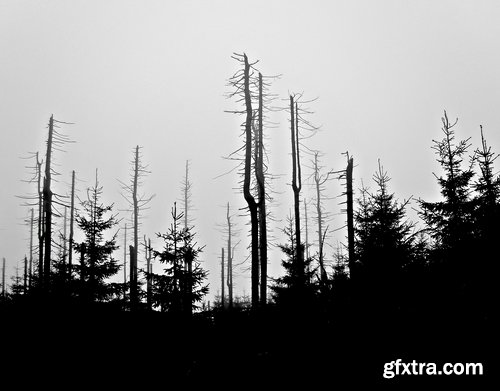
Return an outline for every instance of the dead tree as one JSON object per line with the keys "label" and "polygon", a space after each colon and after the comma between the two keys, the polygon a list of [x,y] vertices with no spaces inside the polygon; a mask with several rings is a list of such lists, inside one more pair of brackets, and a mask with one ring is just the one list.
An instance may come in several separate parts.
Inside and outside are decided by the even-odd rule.
{"label": "dead tree", "polygon": [[32,271],[33,263],[33,240],[34,220],[34,210],[35,209],[31,208],[30,225],[30,247],[29,268],[29,273],[28,288],[31,289],[32,285],[32,277],[33,269]]}
{"label": "dead tree", "polygon": [[354,210],[353,203],[354,205],[353,190],[353,157],[350,157],[348,152],[346,152],[347,162],[347,166],[344,173],[339,178],[345,178],[345,190],[346,202],[345,200],[346,208],[344,211],[347,213],[347,228],[348,250],[348,259],[349,275],[351,279],[356,275],[355,266],[356,262],[355,257],[354,222]]}
{"label": "dead tree", "polygon": [[70,228],[69,237],[68,260],[68,282],[70,283],[72,279],[72,259],[74,239],[74,208],[75,186],[75,172],[73,169],[72,174],[71,194],[70,209]]}
{"label": "dead tree", "polygon": [[[296,250],[294,259],[297,279],[300,286],[305,283],[305,274],[304,244],[301,237],[300,198],[300,193],[302,188],[301,148],[303,139],[311,137],[315,134],[318,129],[305,117],[312,112],[304,107],[304,105],[313,101],[302,101],[302,94],[291,94],[289,97],[288,111],[290,115],[290,134],[292,155],[292,183],[291,183],[294,199],[295,245]],[[305,132],[309,133],[306,136]]]}
{"label": "dead tree", "polygon": [[48,134],[45,164],[45,169],[43,181],[43,188],[42,192],[44,220],[43,237],[44,242],[43,245],[44,258],[43,263],[43,288],[48,289],[50,281],[52,249],[53,209],[54,197],[58,196],[53,192],[51,187],[53,174],[58,175],[52,168],[53,158],[53,150],[60,150],[61,146],[67,143],[71,142],[69,138],[56,130],[59,124],[71,124],[69,123],[55,120],[51,114],[48,126]]}
{"label": "dead tree", "polygon": [[327,220],[327,213],[324,212],[322,204],[324,188],[324,186],[334,172],[329,170],[325,175],[321,173],[322,166],[321,168],[319,161],[319,151],[314,151],[313,172],[313,176],[316,193],[316,216],[318,227],[317,231],[318,237],[318,258],[320,270],[320,283],[324,285],[327,278],[324,262],[324,242],[328,227],[324,228],[323,226]]}
{"label": "dead tree", "polygon": [[151,263],[152,255],[151,239],[146,240],[146,236],[144,235],[145,258],[146,262],[146,287],[147,309],[150,310],[152,309],[152,267]]}
{"label": "dead tree", "polygon": [[129,247],[135,251],[135,254],[130,253],[130,271],[129,275],[130,283],[130,295],[131,309],[137,309],[139,299],[138,290],[138,282],[137,265],[139,242],[139,228],[141,216],[141,212],[145,210],[154,196],[147,197],[143,194],[139,194],[139,188],[143,183],[143,178],[150,173],[147,166],[143,165],[139,146],[135,146],[133,158],[131,163],[132,167],[129,184],[119,181],[126,194],[122,194],[128,204],[128,211],[131,212],[133,233],[133,246]]}
{"label": "dead tree", "polygon": [[263,129],[264,118],[263,111],[264,107],[263,84],[262,74],[259,71],[259,93],[258,97],[259,101],[258,112],[258,134],[255,138],[256,144],[256,150],[255,173],[258,191],[258,206],[259,234],[260,290],[260,305],[265,306],[267,299],[267,272],[268,254],[267,227],[266,200],[266,194],[264,168],[264,152]]}
{"label": "dead tree", "polygon": [[258,204],[252,192],[252,165],[254,138],[252,130],[254,117],[252,99],[253,94],[251,89],[255,81],[254,75],[255,71],[253,67],[256,63],[250,63],[246,55],[235,54],[231,57],[238,61],[242,67],[237,73],[233,75],[229,81],[230,86],[235,90],[228,97],[239,97],[238,101],[243,103],[244,109],[240,111],[232,111],[232,113],[243,114],[245,119],[242,125],[244,138],[244,145],[236,152],[244,151],[243,164],[243,193],[248,209],[250,217],[251,257],[251,296],[252,308],[257,308],[259,301],[259,237]]}
{"label": "dead tree", "polygon": [[[266,202],[269,198],[266,189],[267,166],[265,162],[266,154],[264,146],[264,128],[266,121],[266,111],[270,101],[275,98],[267,92],[269,84],[264,81],[265,77],[255,68],[256,62],[250,63],[246,55],[235,54],[231,57],[241,64],[241,69],[230,78],[229,84],[234,90],[228,96],[239,98],[237,102],[243,104],[243,110],[229,112],[242,115],[246,118],[242,124],[244,142],[243,146],[229,156],[232,159],[240,161],[243,179],[242,184],[244,196],[250,217],[251,257],[251,282],[252,308],[266,304],[267,290],[267,253],[268,249],[267,218],[268,214]],[[241,152],[239,160],[233,157]]]}
{"label": "dead tree", "polygon": [[[189,226],[192,224],[192,220],[189,217],[192,206],[191,196],[192,184],[189,178],[189,162],[190,161],[186,160],[185,169],[185,175],[182,184],[182,203],[184,223],[184,230],[188,230]],[[186,253],[184,261],[184,268],[187,272],[188,276],[192,276],[193,271],[192,267],[193,267],[191,258],[189,253]],[[191,303],[190,296],[192,292],[192,281],[191,277],[189,277],[186,282],[186,294],[188,298],[187,302]],[[192,312],[192,308],[187,305],[186,310],[190,313]]]}
{"label": "dead tree", "polygon": [[232,225],[230,213],[229,208],[229,201],[227,204],[227,211],[226,215],[227,223],[228,234],[227,245],[228,258],[227,263],[227,279],[229,306],[230,309],[233,308],[233,255],[232,242],[231,244],[232,238]]}
{"label": "dead tree", "polygon": [[225,307],[225,264],[224,247],[222,247],[221,250],[221,306],[223,310]]}
{"label": "dead tree", "polygon": [[52,198],[53,194],[51,188],[51,180],[52,176],[51,161],[52,157],[53,135],[54,125],[53,114],[49,121],[49,129],[46,154],[45,171],[43,183],[43,199],[44,221],[45,226],[44,229],[44,266],[43,275],[44,277],[43,284],[46,289],[49,283],[50,274],[51,258],[52,234]]}
{"label": "dead tree", "polygon": [[39,244],[38,275],[39,284],[43,284],[43,276],[44,242],[44,216],[43,191],[41,185],[41,180],[42,176],[41,172],[41,168],[43,161],[38,160],[38,151],[36,155],[37,165],[37,185],[39,201],[38,212],[38,240]]}
{"label": "dead tree", "polygon": [[294,198],[294,210],[296,253],[295,261],[296,259],[297,277],[302,284],[305,273],[304,272],[304,249],[301,239],[300,216],[300,193],[302,186],[301,177],[301,173],[299,139],[298,108],[298,104],[294,100],[294,96],[290,95],[290,122],[291,138],[292,160],[292,187]]}
{"label": "dead tree", "polygon": [[26,255],[25,254],[24,261],[24,265],[23,284],[23,292],[26,296],[27,293],[28,287],[28,259]]}
{"label": "dead tree", "polygon": [[123,291],[124,298],[124,300],[126,296],[126,292],[127,272],[127,225],[125,222],[124,233],[124,245],[123,247],[124,251],[123,270],[123,277],[124,275],[123,285],[124,293]]}
{"label": "dead tree", "polygon": [[130,270],[129,274],[130,282],[130,310],[133,311],[137,310],[138,304],[138,294],[137,279],[134,280],[134,274],[136,273],[137,267],[136,252],[133,245],[129,245],[129,260]]}
{"label": "dead tree", "polygon": [[184,216],[184,229],[187,229],[191,224],[192,226],[193,221],[191,217],[191,211],[193,207],[192,200],[192,183],[189,178],[189,171],[190,165],[189,160],[186,160],[185,167],[185,175],[181,184],[182,188],[182,197],[181,204]]}

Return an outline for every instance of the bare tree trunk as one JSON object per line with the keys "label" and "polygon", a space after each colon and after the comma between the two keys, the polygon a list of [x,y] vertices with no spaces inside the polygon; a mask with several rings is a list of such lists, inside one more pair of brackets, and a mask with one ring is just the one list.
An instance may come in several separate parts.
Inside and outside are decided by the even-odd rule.
{"label": "bare tree trunk", "polygon": [[80,297],[82,300],[86,300],[86,293],[87,293],[85,289],[85,277],[86,279],[85,270],[85,263],[86,247],[85,243],[82,243],[80,249],[80,266],[81,270],[80,275],[80,282],[81,290]]}
{"label": "bare tree trunk", "polygon": [[45,217],[44,248],[44,288],[48,289],[50,280],[52,233],[52,202],[51,179],[51,161],[53,137],[53,123],[54,125],[53,115],[51,115],[49,122],[49,132],[47,146],[44,181],[43,192],[43,200]]}
{"label": "bare tree trunk", "polygon": [[259,228],[260,272],[260,303],[263,307],[267,301],[267,261],[268,257],[267,234],[266,194],[265,187],[264,165],[263,160],[264,151],[263,144],[263,89],[262,74],[259,72],[259,97],[258,120],[258,136],[256,139],[256,147],[257,153],[256,170],[255,170],[258,187],[258,196],[259,200],[258,207]]}
{"label": "bare tree trunk", "polygon": [[67,208],[65,205],[64,209],[63,226],[62,248],[62,264],[63,262],[62,268],[63,276],[63,280],[66,281],[66,277],[67,270],[66,265],[67,249],[66,245],[67,239]]}
{"label": "bare tree trunk", "polygon": [[352,184],[353,180],[353,157],[348,158],[348,163],[346,171],[347,214],[348,241],[348,252],[349,260],[350,278],[352,279],[356,272],[354,271],[355,267],[354,235],[354,223],[353,200],[353,188]]}
{"label": "bare tree trunk", "polygon": [[305,257],[307,260],[310,256],[309,251],[309,244],[308,225],[308,216],[307,201],[305,197],[304,200],[304,215],[305,235],[305,250],[304,248],[305,253]]}
{"label": "bare tree trunk", "polygon": [[319,172],[318,159],[318,152],[315,153],[314,168],[314,178],[316,190],[316,207],[318,226],[318,236],[319,254],[320,276],[320,281],[323,286],[326,279],[326,272],[324,266],[324,259],[323,250],[324,246],[323,239],[323,228],[322,226],[323,220],[321,204],[321,192],[320,188],[322,183]]}
{"label": "bare tree trunk", "polygon": [[292,161],[292,187],[294,195],[295,232],[296,244],[296,268],[298,281],[301,286],[304,282],[304,255],[303,246],[301,240],[300,217],[300,202],[301,180],[301,172],[299,147],[298,112],[298,106],[296,102],[294,102],[294,97],[290,95],[291,131]]}
{"label": "bare tree trunk", "polygon": [[137,308],[137,296],[138,294],[136,281],[134,284],[133,278],[135,272],[134,270],[136,267],[136,251],[134,248],[134,246],[130,245],[129,248],[129,254],[130,260],[129,258],[130,270],[130,310],[134,312]]}
{"label": "bare tree trunk", "polygon": [[41,180],[42,176],[41,171],[42,162],[38,158],[38,151],[36,155],[37,163],[37,183],[39,199],[38,212],[38,235],[39,249],[38,272],[39,286],[43,286],[43,276],[44,244],[44,211],[43,194],[43,190],[41,186]]}
{"label": "bare tree trunk", "polygon": [[123,282],[124,284],[123,290],[124,300],[126,296],[126,289],[127,275],[126,271],[127,265],[127,259],[126,261],[127,255],[127,224],[125,224],[124,233],[124,247],[123,245],[124,251],[124,264],[123,266],[124,278]]}
{"label": "bare tree trunk", "polygon": [[152,305],[151,284],[151,261],[152,257],[151,240],[146,241],[146,236],[144,236],[145,255],[147,275],[147,281],[146,279],[147,285],[146,291],[147,301],[147,309],[150,310],[152,309]]}
{"label": "bare tree trunk", "polygon": [[30,222],[30,248],[29,269],[29,275],[28,288],[31,289],[32,283],[32,278],[33,268],[32,270],[33,264],[33,240],[34,220],[34,210],[32,207],[31,211]]}
{"label": "bare tree trunk", "polygon": [[133,202],[133,225],[134,244],[133,249],[134,251],[133,258],[131,253],[131,259],[135,260],[131,264],[131,273],[130,277],[131,287],[131,301],[133,301],[131,308],[136,308],[138,299],[137,272],[138,243],[138,217],[139,213],[138,206],[138,193],[137,195],[138,187],[139,165],[139,146],[136,146],[135,157],[134,165],[135,165],[134,169],[133,190],[132,194]]}
{"label": "bare tree trunk", "polygon": [[227,205],[227,212],[228,234],[227,249],[228,253],[227,268],[227,280],[229,299],[229,308],[233,308],[233,282],[232,261],[233,261],[232,256],[233,252],[232,251],[232,246],[231,242],[232,238],[232,225],[230,216],[229,211],[229,202]]}
{"label": "bare tree trunk", "polygon": [[224,249],[222,246],[221,251],[221,305],[224,310],[225,306],[225,278],[224,274],[225,264],[224,253]]}
{"label": "bare tree trunk", "polygon": [[252,122],[253,116],[250,87],[250,67],[246,53],[244,56],[244,91],[246,112],[245,131],[246,140],[245,141],[245,165],[244,174],[243,193],[249,209],[251,224],[251,296],[252,308],[257,309],[259,302],[259,249],[258,210],[257,204],[250,191],[251,180],[252,152]]}
{"label": "bare tree trunk", "polygon": [[27,287],[28,287],[27,283],[28,277],[28,261],[27,256],[25,256],[24,261],[24,276],[23,274],[24,280],[23,289],[25,296],[27,292]]}
{"label": "bare tree trunk", "polygon": [[70,216],[70,228],[69,239],[68,262],[68,282],[71,283],[72,277],[72,255],[73,251],[74,231],[74,207],[75,185],[75,172],[73,169],[72,174],[72,182],[71,193]]}

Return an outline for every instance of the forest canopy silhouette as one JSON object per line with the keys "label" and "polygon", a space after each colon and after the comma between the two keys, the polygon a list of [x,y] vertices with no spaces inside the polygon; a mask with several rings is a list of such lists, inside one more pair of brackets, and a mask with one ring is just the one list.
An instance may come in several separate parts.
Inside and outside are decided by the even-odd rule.
{"label": "forest canopy silhouette", "polygon": [[[317,158],[326,151],[309,151],[306,139],[314,137],[313,112],[308,108],[315,102],[292,92],[277,110],[271,86],[275,77],[265,76],[245,54],[232,55],[238,70],[228,80],[228,100],[235,107],[229,113],[242,118],[240,129],[227,130],[228,137],[240,137],[241,148],[227,153],[239,172],[235,184],[246,204],[245,215],[250,241],[248,256],[251,296],[233,296],[233,250],[230,213],[227,205],[227,245],[223,242],[220,287],[209,286],[201,257],[205,244],[198,244],[190,197],[191,181],[187,162],[174,169],[186,170],[181,205],[172,204],[168,230],[154,233],[164,244],[155,248],[142,230],[140,216],[151,197],[142,194],[141,187],[149,172],[135,146],[130,181],[123,184],[130,207],[129,240],[118,244],[120,216],[113,204],[105,205],[101,199],[106,190],[99,184],[98,173],[82,199],[57,195],[51,156],[70,141],[59,129],[71,125],[49,117],[46,151],[35,156],[32,184],[36,194],[27,200],[31,211],[29,256],[24,259],[24,271],[8,283],[3,272],[0,314],[10,330],[29,330],[38,321],[42,331],[23,337],[23,349],[63,351],[64,341],[76,334],[81,343],[126,350],[115,337],[141,340],[129,353],[135,355],[142,349],[170,351],[164,371],[188,380],[210,376],[221,364],[230,377],[243,365],[257,377],[280,376],[280,370],[291,370],[293,376],[309,378],[319,373],[346,378],[354,374],[355,365],[374,379],[381,363],[397,355],[443,354],[488,362],[494,319],[498,314],[497,284],[500,207],[500,178],[494,164],[498,154],[487,144],[487,131],[479,126],[481,145],[474,145],[458,131],[459,122],[443,112],[441,133],[429,142],[436,159],[435,181],[441,197],[436,201],[414,198],[401,200],[391,190],[390,168],[379,161],[370,183],[358,189],[354,184],[358,158],[355,150],[348,152],[345,166],[324,172]],[[270,206],[283,195],[272,192],[273,175],[266,147],[267,131],[272,125],[267,117],[273,109],[286,113],[290,144],[282,148],[292,162],[290,193],[294,195],[289,218],[280,226],[271,218]],[[346,187],[341,197],[347,234],[338,251],[331,254],[323,246],[328,230],[323,192],[328,180],[339,180]],[[303,215],[304,200],[302,190],[305,161],[315,155],[314,173],[316,197],[312,220]],[[271,243],[268,233],[270,225],[283,231],[285,241],[276,244],[280,251],[279,259],[268,254]],[[152,327],[159,328],[166,336],[161,342],[143,341],[136,336]],[[282,274],[276,278],[267,274],[268,263],[282,264]],[[307,224],[313,225],[319,247],[307,239]],[[53,222],[64,220],[64,232],[58,237]],[[205,301],[210,289],[219,292],[214,303]],[[80,243],[73,240],[73,230],[78,230],[84,238]],[[410,210],[417,210],[418,221],[408,218]],[[162,267],[154,271],[150,264],[156,260]]]}

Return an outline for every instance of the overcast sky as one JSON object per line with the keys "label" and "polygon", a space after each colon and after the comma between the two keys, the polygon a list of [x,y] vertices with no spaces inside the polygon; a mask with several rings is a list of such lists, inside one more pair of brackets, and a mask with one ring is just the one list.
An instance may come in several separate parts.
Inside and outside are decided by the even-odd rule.
{"label": "overcast sky", "polygon": [[[322,150],[326,168],[338,170],[345,168],[345,150],[354,156],[356,187],[370,183],[379,158],[392,179],[390,189],[400,198],[439,199],[439,190],[432,172],[440,173],[431,147],[433,139],[441,139],[440,119],[445,108],[452,119],[458,117],[457,139],[472,137],[473,148],[479,145],[479,127],[482,123],[488,141],[495,151],[500,153],[500,22],[499,1],[351,1],[44,1],[0,0],[0,105],[1,147],[0,257],[6,257],[9,277],[28,250],[29,229],[21,224],[29,211],[16,196],[34,192],[34,187],[20,181],[30,176],[21,157],[35,151],[45,154],[46,127],[51,113],[58,120],[76,123],[61,130],[77,143],[66,146],[66,153],[55,152],[60,182],[53,185],[55,193],[68,193],[71,169],[76,171],[80,196],[91,183],[97,167],[104,190],[104,202],[114,202],[116,210],[125,208],[118,181],[127,179],[133,147],[142,145],[144,161],[152,172],[145,180],[144,193],[156,195],[145,217],[140,237],[166,230],[170,223],[170,208],[181,195],[180,187],[186,159],[191,160],[195,227],[199,244],[206,246],[202,256],[203,266],[210,270],[211,299],[219,288],[219,252],[224,243],[217,226],[225,221],[224,203],[230,202],[235,213],[245,205],[242,194],[234,190],[239,179],[235,173],[213,179],[232,168],[232,163],[222,158],[241,145],[239,118],[223,111],[238,108],[235,102],[225,98],[228,78],[238,69],[230,54],[246,52],[251,60],[260,60],[259,67],[264,75],[283,75],[270,89],[285,100],[290,92],[303,92],[307,98],[319,98],[309,106],[315,113],[309,118],[323,130],[307,142],[308,147]],[[275,182],[274,230],[277,237],[292,203],[287,116],[281,111],[270,118],[280,125],[268,130],[271,174],[284,175]],[[246,219],[236,219],[241,231],[235,262],[242,262],[247,254]],[[342,227],[345,217],[340,214],[339,198],[327,204],[332,216],[331,229]],[[236,294],[250,291],[249,274],[239,267]],[[269,263],[272,276],[280,274],[280,253],[274,249]],[[343,189],[337,180],[327,185],[328,196],[337,197]],[[346,234],[341,230],[328,241],[334,247]],[[303,197],[312,198],[313,190],[305,187]],[[121,249],[115,257],[121,261]]]}

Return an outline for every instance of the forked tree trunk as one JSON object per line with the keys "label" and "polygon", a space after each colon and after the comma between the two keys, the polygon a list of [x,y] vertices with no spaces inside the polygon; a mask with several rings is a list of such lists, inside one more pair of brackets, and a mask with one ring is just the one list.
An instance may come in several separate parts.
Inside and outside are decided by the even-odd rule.
{"label": "forked tree trunk", "polygon": [[290,95],[291,131],[292,163],[292,187],[294,195],[295,234],[296,246],[296,271],[299,285],[303,285],[304,281],[304,251],[301,239],[300,218],[300,202],[301,180],[300,151],[299,143],[298,114],[298,106],[296,102],[294,102],[294,97]]}
{"label": "forked tree trunk", "polygon": [[253,116],[250,87],[250,67],[246,53],[244,56],[244,91],[246,112],[245,129],[245,161],[244,174],[243,193],[249,209],[251,224],[251,297],[252,308],[257,309],[259,302],[259,248],[258,211],[258,207],[256,202],[250,191],[251,181],[252,151],[252,122]]}

